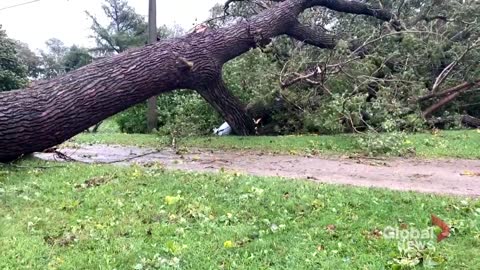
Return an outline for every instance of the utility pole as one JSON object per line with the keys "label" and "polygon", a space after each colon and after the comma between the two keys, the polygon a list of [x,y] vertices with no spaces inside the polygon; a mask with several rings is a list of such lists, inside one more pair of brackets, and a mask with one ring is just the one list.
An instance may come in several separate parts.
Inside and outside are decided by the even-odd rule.
{"label": "utility pole", "polygon": [[[155,96],[148,99],[147,104],[147,128],[148,132],[151,132],[157,128],[158,128],[158,118],[157,101],[157,97]],[[149,0],[149,19],[148,23],[149,43],[150,44],[157,42],[157,37],[156,8],[156,0]]]}

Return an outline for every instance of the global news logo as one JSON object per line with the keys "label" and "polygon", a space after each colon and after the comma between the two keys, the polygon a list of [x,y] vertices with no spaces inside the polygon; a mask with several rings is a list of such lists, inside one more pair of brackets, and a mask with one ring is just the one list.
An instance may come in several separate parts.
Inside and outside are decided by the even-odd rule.
{"label": "global news logo", "polygon": [[422,242],[425,241],[431,241],[435,239],[438,243],[450,236],[450,226],[444,221],[435,215],[431,214],[431,222],[433,226],[424,229],[412,228],[386,227],[382,233],[384,238],[387,239],[398,240],[403,242],[408,241]]}

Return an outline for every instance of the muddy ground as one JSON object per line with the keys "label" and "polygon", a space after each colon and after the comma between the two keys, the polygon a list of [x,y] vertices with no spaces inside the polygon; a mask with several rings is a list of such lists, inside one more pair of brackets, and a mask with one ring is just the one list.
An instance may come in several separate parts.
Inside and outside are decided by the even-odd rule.
{"label": "muddy ground", "polygon": [[[122,165],[133,163],[144,163],[159,162],[168,168],[192,171],[217,172],[221,169],[261,176],[278,176],[295,179],[307,179],[324,183],[341,184],[368,187],[388,188],[394,190],[411,191],[480,197],[480,160],[470,160],[448,159],[436,160],[404,159],[399,158],[382,160],[378,159],[339,157],[324,157],[316,156],[312,157],[266,154],[249,151],[227,151],[191,150],[187,153],[178,154],[171,150],[159,150],[144,148],[118,146],[94,145],[92,146],[81,146],[77,148],[62,148],[61,152],[77,160],[85,162],[111,162]],[[39,153],[35,156],[45,159],[59,159],[53,154]]]}

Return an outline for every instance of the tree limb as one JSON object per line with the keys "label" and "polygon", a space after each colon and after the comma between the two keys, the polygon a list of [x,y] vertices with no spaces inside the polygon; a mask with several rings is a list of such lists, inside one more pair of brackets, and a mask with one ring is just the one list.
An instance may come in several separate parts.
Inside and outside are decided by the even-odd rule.
{"label": "tree limb", "polygon": [[287,31],[287,35],[288,35],[298,40],[314,46],[321,48],[325,48],[332,49],[336,46],[337,42],[335,36],[328,34],[324,31],[320,29],[315,29],[305,26],[298,21]]}
{"label": "tree limb", "polygon": [[384,21],[391,22],[392,26],[398,31],[404,29],[400,22],[396,17],[390,10],[382,8],[378,6],[371,5],[363,2],[347,0],[305,0],[305,8],[310,8],[316,6],[322,6],[332,10],[352,14],[365,15],[377,18]]}
{"label": "tree limb", "polygon": [[478,80],[474,82],[465,82],[461,84],[455,86],[441,92],[433,93],[423,96],[417,99],[417,102],[421,102],[435,97],[443,97],[443,96],[462,91],[467,90],[480,83],[480,80]]}
{"label": "tree limb", "polygon": [[441,100],[427,108],[427,109],[423,111],[422,116],[425,118],[427,118],[432,114],[438,110],[445,105],[449,103],[459,96],[463,91],[470,89],[480,83],[480,79],[479,81],[473,82],[467,82],[459,85],[455,87],[443,92],[445,94],[447,94],[447,96],[441,99]]}

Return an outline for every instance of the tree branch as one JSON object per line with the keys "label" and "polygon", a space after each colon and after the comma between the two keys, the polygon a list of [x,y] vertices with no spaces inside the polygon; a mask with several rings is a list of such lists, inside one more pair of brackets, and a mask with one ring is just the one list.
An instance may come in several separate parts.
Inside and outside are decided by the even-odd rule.
{"label": "tree branch", "polygon": [[332,49],[336,46],[337,42],[335,36],[328,34],[324,31],[320,29],[314,29],[306,26],[297,21],[287,32],[287,36],[288,35],[298,40],[317,47],[324,48]]}
{"label": "tree branch", "polygon": [[476,85],[480,83],[480,80],[478,80],[474,82],[465,82],[463,83],[450,88],[444,91],[435,93],[431,93],[427,95],[421,97],[417,99],[417,102],[421,102],[430,99],[434,97],[441,97],[454,93],[463,91],[471,88]]}
{"label": "tree branch", "polygon": [[479,81],[473,82],[467,82],[459,85],[455,87],[443,92],[443,93],[448,94],[447,96],[441,99],[441,100],[427,108],[422,114],[422,115],[425,119],[445,105],[449,103],[459,96],[463,91],[470,89],[480,83],[480,79]]}
{"label": "tree branch", "polygon": [[293,74],[297,77],[290,78],[285,81],[281,81],[281,88],[283,89],[291,86],[301,81],[306,81],[311,84],[314,85],[318,85],[321,83],[316,81],[311,80],[312,77],[316,77],[318,75],[322,73],[322,71],[320,67],[316,67],[313,71],[307,74],[301,74],[295,73]]}
{"label": "tree branch", "polygon": [[397,31],[403,29],[400,22],[399,22],[394,14],[390,10],[382,8],[378,6],[374,6],[363,2],[346,0],[305,0],[305,8],[310,8],[316,6],[322,6],[335,11],[343,12],[353,14],[365,15],[373,17],[385,21],[391,21],[392,25]]}

